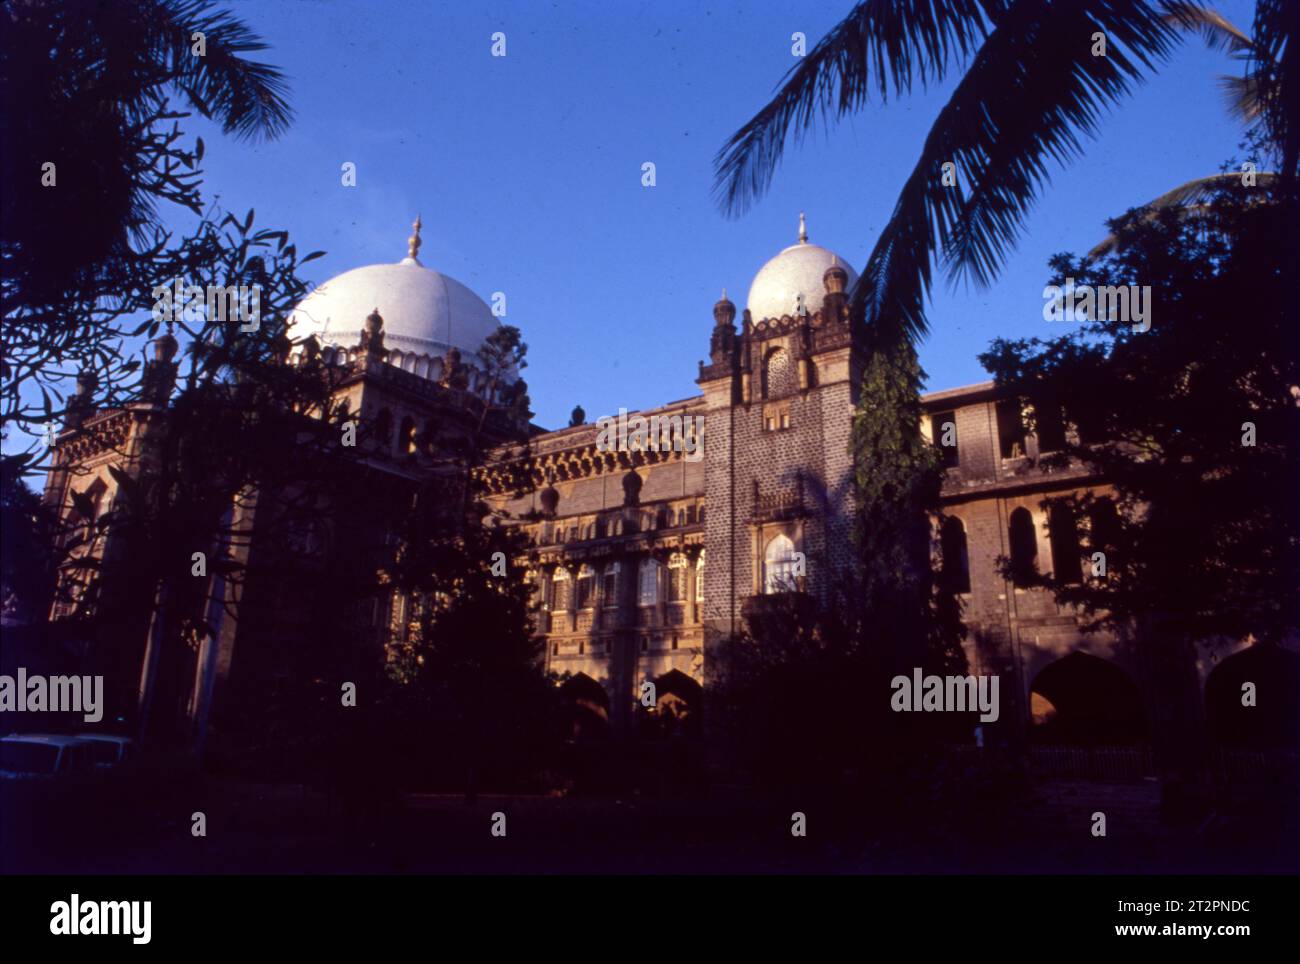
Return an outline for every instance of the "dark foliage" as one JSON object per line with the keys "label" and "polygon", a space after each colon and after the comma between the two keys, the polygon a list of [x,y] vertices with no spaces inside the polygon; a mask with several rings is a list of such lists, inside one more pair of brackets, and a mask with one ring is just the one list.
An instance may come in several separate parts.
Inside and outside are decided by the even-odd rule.
{"label": "dark foliage", "polygon": [[[1114,516],[1092,494],[1058,500],[1075,520],[1094,520],[1079,544],[1085,580],[1071,581],[1054,572],[1040,578],[1062,601],[1080,605],[1099,624],[1118,628],[1155,613],[1176,636],[1279,639],[1297,626],[1300,574],[1300,332],[1293,291],[1297,270],[1297,210],[1293,199],[1221,183],[1213,198],[1190,215],[1185,211],[1136,212],[1112,225],[1120,241],[1117,250],[1095,263],[1062,254],[1051,262],[1056,284],[1072,277],[1076,286],[1150,285],[1153,305],[1150,331],[1140,332],[1120,319],[1085,321],[1080,329],[1053,339],[997,340],[981,360],[1001,385],[1031,402],[1038,422],[1062,417],[1074,427],[1048,464],[1082,463],[1116,487]],[[1094,574],[1094,553],[1104,553],[1105,575]]]}

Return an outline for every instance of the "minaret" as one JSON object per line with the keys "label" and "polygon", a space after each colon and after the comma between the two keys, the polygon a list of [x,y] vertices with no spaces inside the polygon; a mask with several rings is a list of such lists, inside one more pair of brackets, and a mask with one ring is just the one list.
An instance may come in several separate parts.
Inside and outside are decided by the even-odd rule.
{"label": "minaret", "polygon": [[839,264],[838,256],[832,255],[832,265],[823,273],[824,296],[823,305],[824,322],[837,322],[841,320],[843,308],[848,302],[847,282],[848,274],[844,267]]}
{"label": "minaret", "polygon": [[384,340],[383,319],[376,307],[366,319],[365,326],[360,333],[359,354],[358,360],[364,363],[372,358],[381,362],[386,360],[388,352],[384,347]]}
{"label": "minaret", "polygon": [[69,431],[79,427],[94,411],[94,393],[98,386],[98,376],[87,364],[76,377],[77,392],[67,402],[63,431]]}
{"label": "minaret", "polygon": [[168,322],[167,331],[151,342],[154,350],[154,358],[145,363],[142,379],[141,400],[165,407],[175,387],[176,374],[179,366],[174,360],[179,346],[172,332],[172,323]]}

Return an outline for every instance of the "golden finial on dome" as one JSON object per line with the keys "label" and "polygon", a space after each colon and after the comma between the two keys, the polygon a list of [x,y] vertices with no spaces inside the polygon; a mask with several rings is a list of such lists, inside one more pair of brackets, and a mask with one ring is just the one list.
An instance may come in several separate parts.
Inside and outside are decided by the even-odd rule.
{"label": "golden finial on dome", "polygon": [[800,212],[799,219],[799,231],[798,242],[805,245],[808,241],[808,237],[804,212]]}
{"label": "golden finial on dome", "polygon": [[421,243],[420,232],[422,225],[422,218],[417,214],[417,218],[413,223],[413,233],[408,240],[408,255],[410,259],[416,260]]}

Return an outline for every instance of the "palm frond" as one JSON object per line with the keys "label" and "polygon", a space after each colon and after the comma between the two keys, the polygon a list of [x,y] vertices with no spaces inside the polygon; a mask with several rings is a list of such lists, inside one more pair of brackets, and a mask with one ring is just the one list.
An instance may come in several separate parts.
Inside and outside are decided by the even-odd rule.
{"label": "palm frond", "polygon": [[[1178,33],[1147,3],[1116,4],[1086,0],[1021,0],[998,22],[930,130],[917,163],[855,289],[854,313],[882,339],[917,338],[926,332],[925,306],[929,293],[933,259],[942,244],[950,275],[969,274],[978,284],[989,284],[1014,246],[1022,220],[1048,176],[1048,160],[1063,164],[1082,153],[1082,137],[1096,133],[1103,109],[1119,101],[1155,62],[1168,56]],[[945,162],[955,164],[960,186],[944,186],[942,174]],[[1093,36],[1100,31],[1108,40],[1107,56],[1092,56]]]}
{"label": "palm frond", "polygon": [[1242,76],[1223,75],[1219,78],[1218,85],[1224,97],[1226,110],[1232,116],[1245,123],[1250,123],[1258,119],[1264,109],[1260,100],[1258,80],[1252,75]]}
{"label": "palm frond", "polygon": [[1262,106],[1261,123],[1270,142],[1275,145],[1281,159],[1279,174],[1289,182],[1297,176],[1300,159],[1300,42],[1300,4],[1292,0],[1257,0],[1252,31],[1255,40],[1247,72],[1258,80],[1258,101]]}
{"label": "palm frond", "polygon": [[1216,51],[1225,51],[1233,54],[1250,51],[1255,46],[1252,38],[1213,8],[1189,2],[1171,2],[1166,4],[1167,12],[1164,19],[1170,24],[1200,33],[1209,49]]}
{"label": "palm frond", "polygon": [[891,92],[897,97],[910,92],[915,82],[924,86],[944,80],[947,71],[962,66],[1006,8],[1009,0],[953,0],[944,4],[923,0],[863,0],[785,75],[774,98],[730,138],[716,156],[714,195],[726,214],[741,214],[766,191],[782,157],[786,141],[792,132],[797,145],[819,119],[840,118],[867,105],[874,90],[884,102]]}
{"label": "palm frond", "polygon": [[[243,21],[227,11],[215,10],[210,0],[139,0],[148,27],[145,41],[159,64],[167,65],[166,81],[182,91],[197,110],[221,123],[224,131],[241,139],[276,138],[288,128],[293,115],[287,100],[288,85],[280,69],[243,57],[248,53],[267,49],[267,44]],[[203,56],[192,55],[193,35],[202,32],[206,49]]]}
{"label": "palm frond", "polygon": [[[1206,210],[1209,200],[1223,187],[1241,184],[1242,172],[1228,172],[1200,178],[1184,183],[1139,207],[1133,212],[1135,216],[1148,220],[1157,217],[1162,210],[1178,207],[1185,208],[1187,215],[1193,216]],[[1088,258],[1094,260],[1116,250],[1119,245],[1119,237],[1114,232],[1088,252]],[[1257,172],[1254,189],[1266,193],[1275,187],[1279,176],[1274,172]]]}

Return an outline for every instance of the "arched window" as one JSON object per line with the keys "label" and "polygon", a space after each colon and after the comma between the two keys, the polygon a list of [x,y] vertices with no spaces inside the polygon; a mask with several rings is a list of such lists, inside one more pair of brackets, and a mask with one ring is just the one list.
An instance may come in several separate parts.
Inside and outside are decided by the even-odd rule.
{"label": "arched window", "polygon": [[588,609],[594,607],[595,570],[590,566],[584,564],[579,570],[577,577],[577,594],[576,609]]}
{"label": "arched window", "polygon": [[696,563],[696,571],[695,575],[696,583],[696,602],[701,603],[704,599],[704,580],[705,550],[702,549]]}
{"label": "arched window", "polygon": [[564,611],[569,609],[571,598],[571,584],[568,571],[563,568],[556,568],[552,578],[552,608],[557,611]]}
{"label": "arched window", "polygon": [[376,431],[376,437],[381,444],[386,445],[391,442],[393,428],[392,425],[392,415],[388,408],[382,408],[378,414],[375,425]]}
{"label": "arched window", "polygon": [[689,564],[684,554],[675,552],[669,559],[669,601],[676,602],[683,602],[688,598],[689,586]]}
{"label": "arched window", "polygon": [[764,558],[764,590],[767,594],[798,591],[798,565],[793,542],[783,534],[777,534],[767,545]]}
{"label": "arched window", "polygon": [[638,605],[647,606],[655,605],[658,601],[658,575],[659,565],[655,560],[647,558],[640,563],[638,571]]}
{"label": "arched window", "polygon": [[80,523],[79,532],[82,544],[91,544],[96,538],[96,520],[104,513],[104,497],[107,487],[101,478],[96,477],[83,492],[74,496],[71,516],[73,520]]}
{"label": "arched window", "polygon": [[946,591],[957,594],[970,592],[970,581],[967,537],[961,520],[950,515],[942,525],[940,536],[942,563],[941,583]]}
{"label": "arched window", "polygon": [[764,398],[778,398],[790,392],[793,388],[793,369],[788,351],[781,348],[773,348],[764,358],[762,391]]}
{"label": "arched window", "polygon": [[619,578],[621,568],[619,562],[612,562],[607,565],[603,574],[603,601],[605,607],[616,607],[618,603]]}
{"label": "arched window", "polygon": [[399,433],[398,452],[404,454],[412,454],[416,451],[415,428],[414,419],[408,415],[402,419]]}
{"label": "arched window", "polygon": [[1096,500],[1092,505],[1089,517],[1090,536],[1089,543],[1093,551],[1111,552],[1118,544],[1121,526],[1118,511],[1112,499],[1108,497],[1103,497]]}
{"label": "arched window", "polygon": [[1049,510],[1049,537],[1052,555],[1053,572],[1057,580],[1067,583],[1078,583],[1082,580],[1081,551],[1075,517],[1069,507],[1060,503],[1054,503]]}
{"label": "arched window", "polygon": [[1035,529],[1031,513],[1022,507],[1014,510],[1009,517],[1009,538],[1012,581],[1017,586],[1026,586],[1031,582],[1036,569],[1037,545]]}

